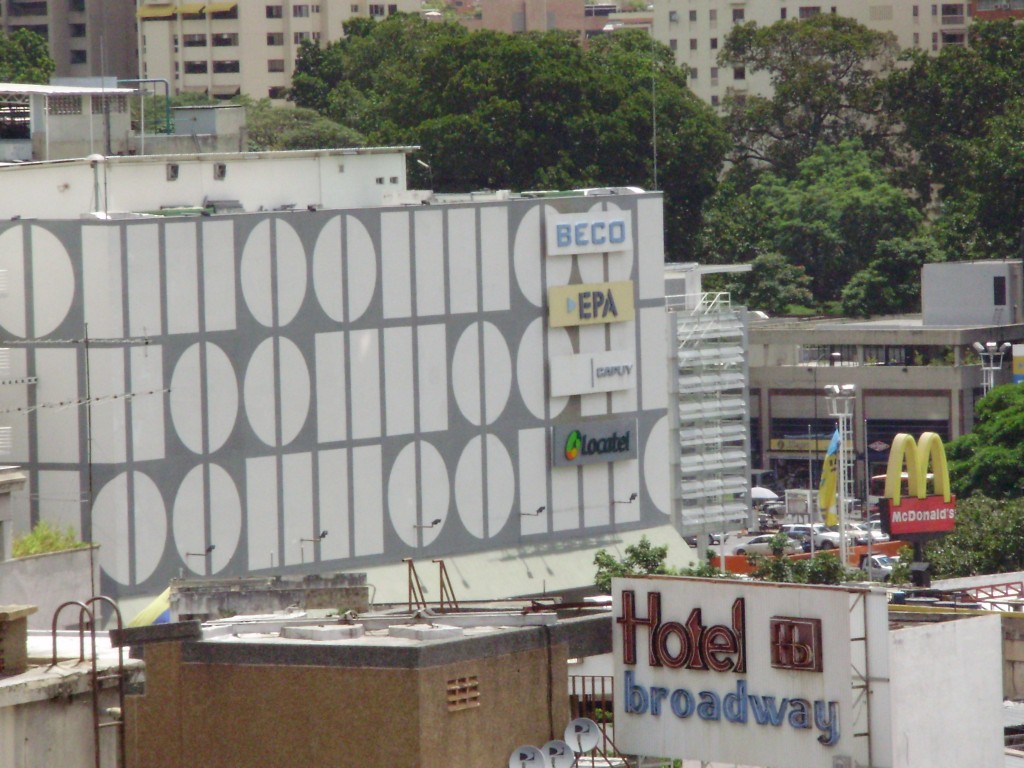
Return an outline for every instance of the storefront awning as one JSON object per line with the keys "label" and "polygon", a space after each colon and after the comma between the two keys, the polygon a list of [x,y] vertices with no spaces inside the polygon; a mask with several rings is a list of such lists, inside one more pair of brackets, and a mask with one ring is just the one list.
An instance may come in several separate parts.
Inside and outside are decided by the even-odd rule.
{"label": "storefront awning", "polygon": [[174,5],[144,5],[139,8],[137,12],[137,18],[142,19],[165,19],[174,17],[176,11]]}
{"label": "storefront awning", "polygon": [[237,7],[237,2],[220,2],[218,3],[210,3],[206,5],[206,12],[209,14],[219,13],[231,11]]}
{"label": "storefront awning", "polygon": [[175,8],[177,12],[182,15],[195,15],[203,13],[205,5],[204,3],[188,3],[179,5]]}

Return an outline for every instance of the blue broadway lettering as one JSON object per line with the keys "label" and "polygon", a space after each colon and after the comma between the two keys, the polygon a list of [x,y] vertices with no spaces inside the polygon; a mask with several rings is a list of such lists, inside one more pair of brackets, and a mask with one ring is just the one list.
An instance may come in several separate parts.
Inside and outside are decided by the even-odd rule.
{"label": "blue broadway lettering", "polygon": [[813,727],[820,732],[817,739],[823,746],[834,746],[840,739],[839,706],[837,701],[816,700],[812,703],[806,699],[756,695],[748,693],[747,680],[737,680],[735,691],[729,691],[723,698],[713,691],[701,691],[696,694],[682,688],[670,691],[666,688],[654,686],[647,688],[636,683],[634,671],[625,671],[624,696],[625,714],[661,716],[666,699],[673,715],[683,720],[695,714],[700,720],[715,721],[725,720],[737,724],[755,723],[764,726],[780,727],[788,722],[789,726],[800,731],[812,728],[811,712],[813,711]]}

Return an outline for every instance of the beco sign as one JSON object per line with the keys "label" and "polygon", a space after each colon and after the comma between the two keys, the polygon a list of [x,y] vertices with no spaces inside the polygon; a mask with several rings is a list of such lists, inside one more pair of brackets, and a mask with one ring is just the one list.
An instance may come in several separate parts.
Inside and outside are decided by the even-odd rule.
{"label": "beco sign", "polygon": [[624,212],[595,212],[581,214],[559,215],[553,214],[548,216],[546,222],[546,252],[548,256],[567,254],[602,253],[627,250],[632,247],[632,238],[629,215]]}
{"label": "beco sign", "polygon": [[855,615],[860,635],[868,625],[886,633],[885,594],[858,589],[730,583],[710,580],[651,577],[613,580],[613,652],[617,679],[614,717],[616,746],[624,753],[752,765],[784,765],[788,768],[817,768],[850,758],[850,765],[867,764],[868,752],[864,733],[876,707],[880,715],[889,705],[884,685],[869,694],[856,694],[851,671],[866,663],[866,644],[860,643],[855,654],[851,640]]}
{"label": "beco sign", "polygon": [[[918,442],[909,434],[897,434],[893,440],[888,460],[882,512],[883,528],[893,536],[949,532],[955,528],[956,498],[951,492],[946,455],[941,438],[934,432],[924,432]],[[927,493],[929,463],[932,470],[932,494]]]}

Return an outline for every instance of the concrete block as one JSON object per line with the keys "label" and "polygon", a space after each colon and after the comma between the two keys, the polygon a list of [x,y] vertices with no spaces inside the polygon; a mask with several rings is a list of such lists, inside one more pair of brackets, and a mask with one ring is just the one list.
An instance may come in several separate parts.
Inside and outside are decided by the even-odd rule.
{"label": "concrete block", "polygon": [[360,624],[350,625],[302,626],[285,626],[282,630],[281,637],[289,639],[319,641],[323,642],[350,639],[356,639],[364,636],[364,627]]}
{"label": "concrete block", "polygon": [[27,617],[37,611],[36,606],[16,605],[0,606],[0,676],[9,676],[21,674],[27,669],[28,663],[27,640],[28,621]]}
{"label": "concrete block", "polygon": [[454,639],[463,637],[463,628],[439,625],[415,624],[417,625],[396,625],[388,628],[388,634],[392,637],[411,639],[421,641]]}

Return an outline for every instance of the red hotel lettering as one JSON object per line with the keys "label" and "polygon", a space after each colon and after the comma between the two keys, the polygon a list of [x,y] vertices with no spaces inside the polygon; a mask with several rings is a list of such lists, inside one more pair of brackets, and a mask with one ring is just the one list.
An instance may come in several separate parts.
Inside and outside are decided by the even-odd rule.
{"label": "red hotel lettering", "polygon": [[[623,663],[631,665],[636,663],[637,627],[646,627],[648,631],[649,665],[680,669],[746,672],[744,598],[737,598],[732,605],[732,626],[718,625],[704,626],[701,608],[694,608],[683,623],[673,621],[661,623],[661,594],[649,591],[647,618],[636,616],[636,598],[633,590],[623,590],[622,595],[622,616],[616,619],[623,631]],[[680,648],[676,654],[670,650],[670,638],[674,637]]]}

